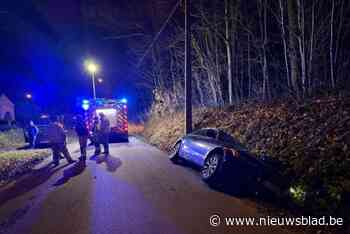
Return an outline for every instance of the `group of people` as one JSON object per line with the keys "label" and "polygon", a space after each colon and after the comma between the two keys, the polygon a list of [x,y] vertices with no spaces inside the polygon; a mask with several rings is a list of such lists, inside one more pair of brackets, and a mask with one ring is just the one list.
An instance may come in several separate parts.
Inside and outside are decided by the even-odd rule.
{"label": "group of people", "polygon": [[[103,146],[104,150],[103,154],[107,156],[109,155],[109,144],[110,126],[110,122],[103,113],[99,113],[99,116],[96,116],[93,120],[93,125],[91,131],[89,130],[83,117],[79,114],[76,118],[75,131],[78,137],[79,141],[81,155],[79,158],[80,161],[84,162],[86,161],[88,140],[91,140],[95,147],[95,155],[99,155],[101,152],[101,143]],[[67,147],[67,135],[62,122],[59,117],[52,118],[47,131],[48,138],[53,154],[53,162],[56,167],[59,164],[59,160],[64,157],[70,163],[76,162],[72,158]],[[30,147],[34,148],[36,144],[36,139],[38,135],[39,131],[38,127],[35,125],[33,121],[30,121],[28,130]]]}
{"label": "group of people", "polygon": [[103,146],[104,150],[103,154],[107,156],[109,155],[109,144],[110,126],[110,122],[103,113],[99,113],[99,118],[97,115],[93,120],[92,132],[90,133],[82,116],[78,116],[76,125],[75,130],[78,136],[81,154],[80,160],[85,161],[86,159],[86,151],[88,139],[95,145],[95,151],[94,155],[99,155],[101,152],[101,143]]}

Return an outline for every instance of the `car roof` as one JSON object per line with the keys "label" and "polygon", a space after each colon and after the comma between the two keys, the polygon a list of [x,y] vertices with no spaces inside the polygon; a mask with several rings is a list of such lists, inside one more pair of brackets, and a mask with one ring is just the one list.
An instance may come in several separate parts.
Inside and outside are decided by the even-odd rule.
{"label": "car roof", "polygon": [[221,129],[215,128],[202,128],[198,129],[195,131],[200,130],[213,130],[218,131]]}

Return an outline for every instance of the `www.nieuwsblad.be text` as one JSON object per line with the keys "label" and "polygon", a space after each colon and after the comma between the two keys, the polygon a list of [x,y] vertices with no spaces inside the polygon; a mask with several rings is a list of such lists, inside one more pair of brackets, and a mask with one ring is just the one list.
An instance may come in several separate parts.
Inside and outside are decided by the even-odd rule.
{"label": "www.nieuwsblad.be text", "polygon": [[216,214],[209,217],[209,224],[214,227],[223,226],[221,225],[228,226],[343,226],[343,218],[329,216],[315,217],[310,216],[290,217],[273,217],[269,216],[263,217],[222,217]]}

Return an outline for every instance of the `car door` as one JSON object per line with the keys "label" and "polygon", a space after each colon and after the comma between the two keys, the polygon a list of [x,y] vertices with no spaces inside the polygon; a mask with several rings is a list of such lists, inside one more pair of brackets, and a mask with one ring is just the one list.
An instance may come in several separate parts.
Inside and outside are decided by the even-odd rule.
{"label": "car door", "polygon": [[183,136],[180,152],[180,157],[181,157],[193,163],[197,164],[197,162],[196,158],[199,156],[195,155],[198,153],[198,148],[197,150],[198,144],[196,143],[198,140],[198,136],[202,134],[206,135],[204,130],[198,130],[193,133],[189,134],[184,137]]}
{"label": "car door", "polygon": [[192,157],[191,155],[192,153],[191,146],[193,139],[192,135],[190,134],[185,136],[182,139],[181,148],[180,146],[179,153],[180,157],[185,159],[189,161],[192,161]]}
{"label": "car door", "polygon": [[216,134],[215,130],[211,129],[202,129],[202,130],[195,132],[191,137],[191,141],[188,142],[189,149],[190,153],[191,161],[200,166],[203,166],[205,159],[206,155],[214,148],[216,147],[216,145],[212,143],[216,135]]}

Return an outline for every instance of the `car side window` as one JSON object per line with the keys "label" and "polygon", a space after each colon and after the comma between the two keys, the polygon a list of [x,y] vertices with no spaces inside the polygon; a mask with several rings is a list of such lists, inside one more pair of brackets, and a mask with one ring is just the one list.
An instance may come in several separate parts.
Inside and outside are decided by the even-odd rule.
{"label": "car side window", "polygon": [[206,133],[206,136],[210,138],[215,139],[217,138],[217,131],[216,131],[212,129],[208,129]]}
{"label": "car side window", "polygon": [[202,136],[207,136],[207,130],[205,129],[200,129],[195,131],[194,130],[193,135]]}

